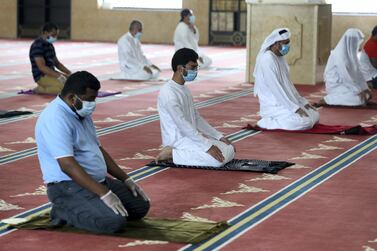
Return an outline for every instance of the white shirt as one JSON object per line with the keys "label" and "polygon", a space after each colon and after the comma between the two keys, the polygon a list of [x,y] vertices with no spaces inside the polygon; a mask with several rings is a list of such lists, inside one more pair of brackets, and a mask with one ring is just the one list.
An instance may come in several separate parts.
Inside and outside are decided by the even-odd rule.
{"label": "white shirt", "polygon": [[163,146],[170,146],[174,148],[182,148],[199,147],[201,150],[206,151],[212,146],[212,144],[207,137],[211,137],[218,140],[224,136],[207,123],[199,114],[195,108],[192,96],[189,90],[185,85],[181,85],[170,79],[161,89],[158,98],[158,102],[157,106],[160,117],[160,122]]}
{"label": "white shirt", "polygon": [[144,68],[144,66],[148,66],[152,64],[146,57],[143,53],[140,41],[132,36],[129,32],[125,33],[117,42],[118,46],[118,55],[120,67],[121,71],[128,72],[136,72]]}
{"label": "white shirt", "polygon": [[106,164],[102,153],[99,147],[99,143],[91,116],[88,116],[80,120],[77,114],[58,96],[44,109],[38,119],[35,130],[36,143],[38,148],[38,156],[45,183],[56,182],[71,180],[61,169],[57,159],[70,156],[74,158],[87,173],[94,179],[100,182],[105,179],[107,172]]}
{"label": "white shirt", "polygon": [[271,117],[289,113],[295,113],[300,108],[304,107],[308,102],[305,98],[301,97],[295,88],[289,77],[289,68],[287,63],[283,56],[279,57],[274,54],[271,50],[266,50],[258,55],[258,61],[255,67],[257,69],[254,73],[255,80],[254,95],[259,97],[260,109],[260,115]]}
{"label": "white shirt", "polygon": [[174,41],[175,49],[176,51],[182,48],[188,48],[193,50],[199,53],[199,48],[198,44],[199,40],[199,30],[194,26],[195,31],[196,29],[196,33],[193,32],[186,23],[182,22],[179,22],[176,28],[174,35]]}

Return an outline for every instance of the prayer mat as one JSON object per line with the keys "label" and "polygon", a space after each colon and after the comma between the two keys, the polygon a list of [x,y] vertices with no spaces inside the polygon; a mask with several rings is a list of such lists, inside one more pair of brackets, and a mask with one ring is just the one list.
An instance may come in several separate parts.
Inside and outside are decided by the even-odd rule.
{"label": "prayer mat", "polygon": [[340,108],[357,109],[377,109],[377,103],[373,102],[367,102],[369,103],[365,106],[352,106],[334,105],[322,104],[316,103],[314,103],[311,105],[317,108],[319,107],[336,108]]}
{"label": "prayer mat", "polygon": [[24,115],[28,115],[33,113],[29,111],[8,111],[0,110],[0,118],[7,118],[17,116]]}
{"label": "prayer mat", "polygon": [[[114,236],[137,239],[166,241],[180,243],[189,243],[193,244],[198,243],[228,228],[230,225],[225,222],[214,223],[193,221],[187,221],[179,219],[167,219],[145,218],[141,220],[133,220],[127,221],[126,225],[122,231],[110,235]],[[13,228],[29,230],[43,230],[75,233],[90,234],[96,234],[67,225],[53,225],[50,220],[49,211],[48,213],[30,218],[23,222],[17,222],[17,218],[12,218],[4,220],[4,223],[8,224],[9,228]]]}
{"label": "prayer mat", "polygon": [[282,132],[300,133],[323,134],[346,135],[372,135],[377,134],[377,125],[369,126],[364,127],[359,125],[355,126],[350,126],[330,125],[326,125],[317,123],[312,129],[304,130],[293,130],[275,129],[271,129],[271,130],[258,127],[257,125],[254,126],[249,124],[245,127],[242,129],[253,130],[261,131]]}
{"label": "prayer mat", "polygon": [[[114,95],[121,94],[121,92],[120,91],[116,92],[109,92],[103,91],[99,91],[97,95],[97,97],[101,98],[102,97],[112,96]],[[55,96],[57,95],[51,94],[39,94],[35,93],[32,89],[30,89],[25,91],[23,90],[19,91],[17,94],[35,95],[42,95]]]}
{"label": "prayer mat", "polygon": [[146,165],[151,167],[156,166],[166,167],[179,168],[205,169],[207,170],[228,171],[238,171],[259,172],[266,173],[275,174],[279,171],[287,167],[294,165],[295,163],[280,161],[274,161],[256,160],[238,159],[234,159],[222,166],[223,167],[199,166],[176,165],[170,161],[165,161],[157,163],[153,161]]}

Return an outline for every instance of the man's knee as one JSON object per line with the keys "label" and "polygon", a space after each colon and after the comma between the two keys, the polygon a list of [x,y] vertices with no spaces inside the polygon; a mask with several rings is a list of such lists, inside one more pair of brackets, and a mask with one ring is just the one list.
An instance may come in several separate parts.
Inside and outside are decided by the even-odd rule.
{"label": "man's knee", "polygon": [[122,230],[126,224],[127,221],[125,217],[118,215],[115,214],[113,215],[101,218],[95,220],[95,226],[93,230],[94,232],[110,234],[118,232]]}
{"label": "man's knee", "polygon": [[139,196],[138,198],[139,198],[137,202],[129,208],[127,208],[128,214],[129,212],[129,217],[127,218],[134,219],[140,219],[146,216],[149,211],[150,207],[150,202],[145,200]]}

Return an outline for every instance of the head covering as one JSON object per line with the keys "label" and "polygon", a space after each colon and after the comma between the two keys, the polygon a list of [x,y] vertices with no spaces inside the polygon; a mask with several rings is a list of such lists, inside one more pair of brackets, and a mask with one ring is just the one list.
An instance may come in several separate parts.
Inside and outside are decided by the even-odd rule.
{"label": "head covering", "polygon": [[350,28],[345,32],[335,48],[331,52],[331,54],[325,69],[325,79],[326,77],[326,72],[331,69],[335,65],[340,75],[346,82],[359,84],[366,81],[365,80],[360,69],[358,57],[358,50],[364,38],[364,34],[358,29],[354,28]]}
{"label": "head covering", "polygon": [[257,72],[260,59],[260,56],[272,45],[279,41],[286,40],[290,38],[291,36],[291,34],[288,28],[279,28],[272,31],[272,33],[268,36],[267,36],[263,43],[259,52],[257,56],[253,76],[256,77]]}

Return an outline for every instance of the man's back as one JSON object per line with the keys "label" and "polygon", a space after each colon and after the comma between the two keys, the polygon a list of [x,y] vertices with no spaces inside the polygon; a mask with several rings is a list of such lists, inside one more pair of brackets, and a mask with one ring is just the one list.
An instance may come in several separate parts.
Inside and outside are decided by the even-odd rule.
{"label": "man's back", "polygon": [[44,75],[38,67],[35,61],[35,57],[40,57],[44,59],[46,66],[52,69],[54,69],[55,64],[54,60],[56,56],[54,46],[43,39],[43,38],[39,37],[33,42],[30,48],[29,55],[30,62],[31,62],[33,77],[36,82]]}

